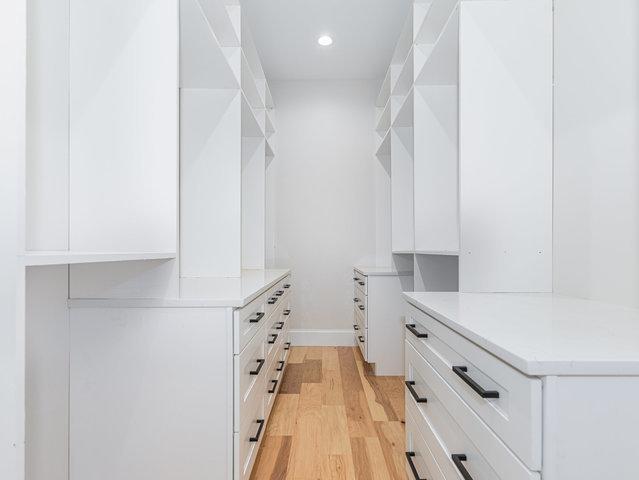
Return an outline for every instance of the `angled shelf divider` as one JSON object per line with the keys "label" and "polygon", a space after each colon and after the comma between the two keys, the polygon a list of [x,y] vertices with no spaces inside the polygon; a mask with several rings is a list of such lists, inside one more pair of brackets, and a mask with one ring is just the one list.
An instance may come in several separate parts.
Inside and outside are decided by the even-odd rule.
{"label": "angled shelf divider", "polygon": [[242,137],[264,137],[264,132],[249,102],[244,93],[242,93],[241,119],[242,127],[241,125]]}
{"label": "angled shelf divider", "polygon": [[376,156],[380,157],[392,154],[391,153],[391,132],[390,128],[382,138],[376,152]]}
{"label": "angled shelf divider", "polygon": [[451,14],[441,33],[428,56],[415,81],[416,85],[457,85],[459,72],[459,9],[456,7]]}
{"label": "angled shelf divider", "polygon": [[414,51],[412,46],[407,56],[402,65],[392,90],[392,96],[405,96],[412,87],[414,79]]}
{"label": "angled shelf divider", "polygon": [[222,47],[216,37],[198,0],[181,0],[180,7],[181,28],[180,33],[180,88],[201,88],[234,89],[239,87],[237,76],[232,67],[229,59],[239,51],[239,47]]}
{"label": "angled shelf divider", "polygon": [[393,118],[392,126],[396,128],[405,127],[412,127],[414,124],[414,91],[412,87],[404,99],[394,119]]}
{"label": "angled shelf divider", "polygon": [[391,122],[391,103],[390,98],[386,104],[380,115],[377,123],[376,130],[381,136],[390,128]]}
{"label": "angled shelf divider", "polygon": [[390,66],[387,70],[386,74],[381,86],[376,102],[376,106],[380,108],[384,108],[387,104],[390,98],[391,92],[391,70]]}
{"label": "angled shelf divider", "polygon": [[415,44],[435,44],[445,25],[449,19],[453,11],[459,5],[459,0],[433,0],[428,6],[426,11],[423,13],[424,18],[421,24],[415,33]]}
{"label": "angled shelf divider", "polygon": [[241,21],[241,10],[239,5],[225,5],[221,2],[216,0],[197,0],[206,18],[219,42],[222,47],[239,47],[241,43],[240,35]]}
{"label": "angled shelf divider", "polygon": [[41,266],[62,265],[115,262],[149,260],[168,260],[176,258],[176,252],[85,252],[63,251],[32,251],[30,252],[25,252],[21,257],[24,266]]}
{"label": "angled shelf divider", "polygon": [[257,109],[265,109],[264,101],[260,93],[256,79],[253,74],[252,70],[243,51],[242,53],[241,74],[241,79],[242,89],[251,107]]}

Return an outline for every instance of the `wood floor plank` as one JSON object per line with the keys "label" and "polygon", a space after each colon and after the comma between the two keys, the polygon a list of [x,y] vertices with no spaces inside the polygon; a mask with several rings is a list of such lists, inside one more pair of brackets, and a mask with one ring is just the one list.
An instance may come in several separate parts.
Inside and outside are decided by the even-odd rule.
{"label": "wood floor plank", "polygon": [[289,356],[288,361],[289,364],[303,363],[306,355],[306,347],[291,347]]}
{"label": "wood floor plank", "polygon": [[303,347],[292,351],[295,362],[288,365],[265,432],[265,437],[253,469],[252,480],[286,479],[295,480],[406,480],[405,460],[404,403],[404,386],[402,377],[375,377],[370,375],[370,366],[365,364],[357,347]]}

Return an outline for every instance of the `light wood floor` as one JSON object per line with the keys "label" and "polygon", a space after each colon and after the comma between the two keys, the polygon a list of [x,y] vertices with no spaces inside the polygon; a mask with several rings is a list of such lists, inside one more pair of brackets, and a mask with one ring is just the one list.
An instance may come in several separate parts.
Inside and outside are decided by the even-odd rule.
{"label": "light wood floor", "polygon": [[367,375],[366,366],[357,347],[298,347],[292,349],[279,394],[269,420],[264,440],[254,466],[251,480],[286,479],[303,480],[336,479],[379,480],[405,479],[404,386],[402,377],[376,377]]}

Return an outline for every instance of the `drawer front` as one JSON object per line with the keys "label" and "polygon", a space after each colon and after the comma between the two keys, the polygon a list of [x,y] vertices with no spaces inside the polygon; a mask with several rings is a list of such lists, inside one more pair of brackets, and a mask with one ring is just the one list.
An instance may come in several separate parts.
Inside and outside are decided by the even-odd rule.
{"label": "drawer front", "polygon": [[280,345],[276,359],[271,366],[267,375],[264,390],[264,397],[265,415],[267,419],[269,416],[277,394],[279,390],[283,372],[283,366],[277,358],[281,358],[282,353],[282,349]]}
{"label": "drawer front", "polygon": [[260,390],[259,385],[264,383],[268,365],[265,348],[266,338],[266,328],[265,324],[260,331],[255,335],[240,355],[234,355],[234,376],[236,405],[235,418],[235,423],[236,427],[240,425],[239,414],[244,408],[254,390]]}
{"label": "drawer front", "polygon": [[[251,413],[247,417],[251,419],[245,423],[240,430],[234,434],[234,441],[235,445],[234,452],[236,469],[235,478],[239,480],[248,480],[250,476],[261,443],[266,431],[266,421],[263,402],[260,402]],[[264,398],[260,395],[260,399]]]}
{"label": "drawer front", "polygon": [[367,296],[362,293],[356,286],[354,289],[353,298],[354,308],[360,312],[366,320],[368,308],[368,300]]}
{"label": "drawer front", "polygon": [[241,309],[234,310],[234,353],[239,354],[253,337],[265,323],[268,317],[268,313],[265,309],[266,295],[262,295]]}
{"label": "drawer front", "polygon": [[361,318],[356,312],[354,315],[355,316],[356,324],[358,327],[354,332],[355,342],[358,346],[363,356],[364,360],[368,361],[368,354],[367,356],[368,348],[368,331],[365,327]]}
{"label": "drawer front", "polygon": [[431,450],[418,429],[417,422],[407,410],[405,417],[406,441],[406,455],[407,453],[406,466],[407,478],[411,480],[427,479],[430,480],[446,480],[437,463]]}
{"label": "drawer front", "polygon": [[[415,382],[407,388],[406,409],[412,414],[423,437],[430,448],[445,477],[457,480],[462,468],[466,468],[471,477],[477,480],[539,480],[539,473],[531,471],[517,457],[459,396],[435,370],[414,348],[410,343],[406,342],[406,369],[407,381]],[[467,461],[456,463],[452,460],[452,455],[466,455]]]}
{"label": "drawer front", "polygon": [[368,285],[367,277],[358,272],[359,271],[354,270],[353,273],[353,279],[354,287],[362,292],[363,295],[367,295],[367,283]]}
{"label": "drawer front", "polygon": [[[542,401],[541,380],[524,375],[466,339],[430,316],[409,304],[406,321],[416,325],[415,329],[419,335],[427,334],[428,338],[420,338],[413,332],[406,330],[406,339],[432,366],[437,372],[481,419],[490,426],[517,456],[532,470],[541,470],[542,426]],[[497,392],[500,398],[483,398],[494,394],[489,392]]]}

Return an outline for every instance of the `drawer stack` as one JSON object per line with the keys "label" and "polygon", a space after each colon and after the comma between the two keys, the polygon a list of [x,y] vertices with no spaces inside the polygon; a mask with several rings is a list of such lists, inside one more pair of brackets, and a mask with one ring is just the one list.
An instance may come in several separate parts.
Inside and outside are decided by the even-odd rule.
{"label": "drawer stack", "polygon": [[542,392],[540,379],[527,377],[460,335],[426,313],[408,303],[405,348],[407,464],[409,478],[426,478],[438,480],[532,480],[540,478],[542,441]]}
{"label": "drawer stack", "polygon": [[287,362],[290,346],[290,324],[292,317],[290,294],[292,288],[291,277],[287,276],[263,294],[244,307],[234,312],[234,380],[234,430],[235,480],[244,480],[249,478]]}
{"label": "drawer stack", "polygon": [[353,300],[354,304],[353,323],[355,342],[360,348],[363,357],[368,363],[368,280],[367,276],[362,274],[354,269],[353,282]]}

